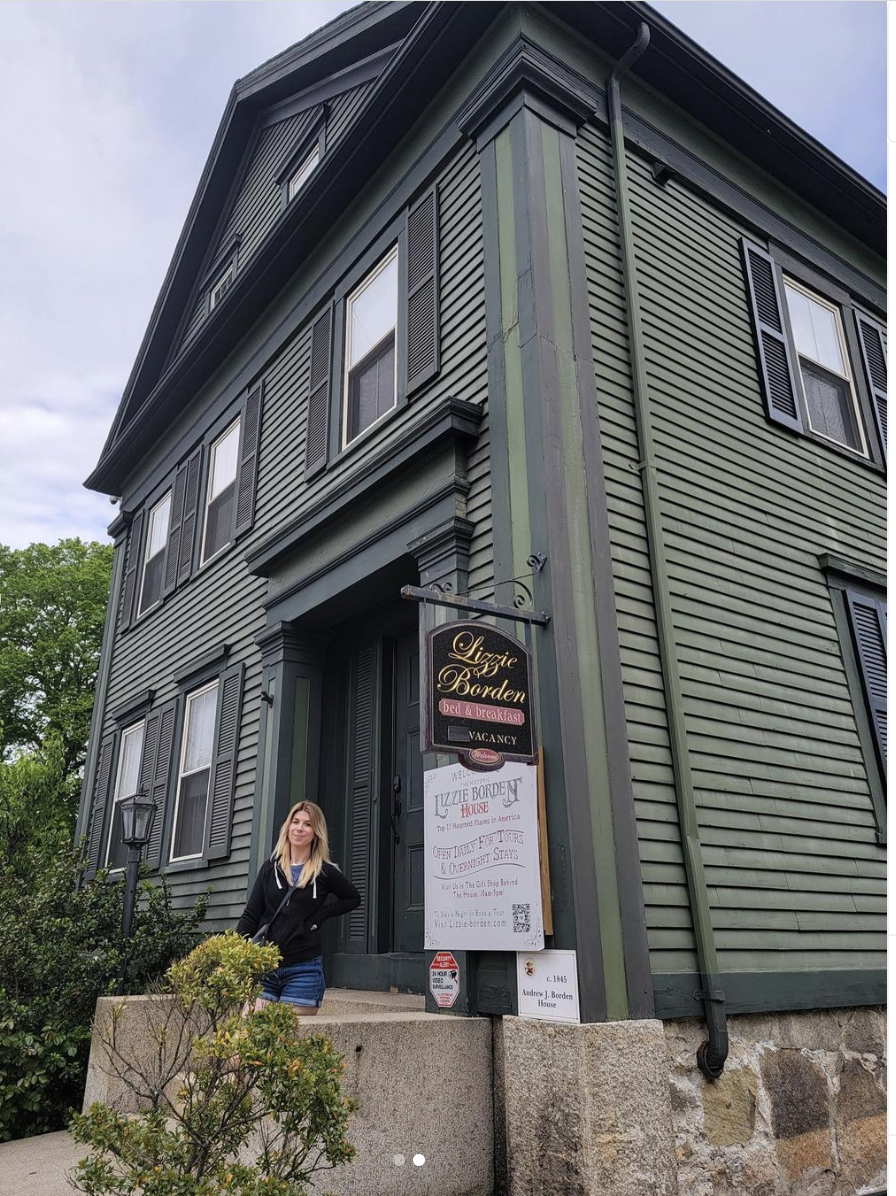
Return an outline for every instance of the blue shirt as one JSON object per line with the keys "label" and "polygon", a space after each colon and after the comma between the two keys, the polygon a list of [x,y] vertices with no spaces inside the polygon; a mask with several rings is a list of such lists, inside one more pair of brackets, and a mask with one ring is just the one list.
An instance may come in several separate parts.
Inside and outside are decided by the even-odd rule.
{"label": "blue shirt", "polygon": [[291,866],[291,880],[294,885],[300,877],[304,864],[297,864],[293,863]]}

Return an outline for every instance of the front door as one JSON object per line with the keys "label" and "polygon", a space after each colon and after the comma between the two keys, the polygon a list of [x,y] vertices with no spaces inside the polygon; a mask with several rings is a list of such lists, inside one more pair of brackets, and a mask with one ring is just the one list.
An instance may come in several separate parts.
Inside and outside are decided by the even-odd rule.
{"label": "front door", "polygon": [[419,643],[417,633],[413,630],[394,641],[393,701],[394,719],[392,754],[394,768],[391,779],[393,859],[393,950],[399,952],[423,951],[424,917],[423,779],[422,759],[420,749]]}

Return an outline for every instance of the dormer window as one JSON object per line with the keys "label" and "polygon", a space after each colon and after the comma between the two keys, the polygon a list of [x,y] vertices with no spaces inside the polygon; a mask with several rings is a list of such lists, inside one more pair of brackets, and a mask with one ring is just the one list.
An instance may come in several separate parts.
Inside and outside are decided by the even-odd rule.
{"label": "dormer window", "polygon": [[213,310],[225,295],[233,283],[235,268],[235,263],[231,262],[223,273],[209,291],[209,311]]}
{"label": "dormer window", "polygon": [[287,201],[292,201],[302,188],[319,163],[320,159],[319,147],[316,143],[312,150],[294,173],[289,177],[287,188]]}

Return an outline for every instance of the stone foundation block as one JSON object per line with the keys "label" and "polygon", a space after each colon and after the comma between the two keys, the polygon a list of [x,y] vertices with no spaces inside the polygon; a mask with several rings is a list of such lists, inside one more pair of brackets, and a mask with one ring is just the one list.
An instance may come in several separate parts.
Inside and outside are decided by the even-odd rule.
{"label": "stone foundation block", "polygon": [[666,1054],[661,1022],[637,1021],[567,1026],[505,1016],[501,1038],[504,1106],[500,1116],[506,1147],[509,1196],[542,1196],[549,1192],[569,1196],[671,1196],[677,1192]]}

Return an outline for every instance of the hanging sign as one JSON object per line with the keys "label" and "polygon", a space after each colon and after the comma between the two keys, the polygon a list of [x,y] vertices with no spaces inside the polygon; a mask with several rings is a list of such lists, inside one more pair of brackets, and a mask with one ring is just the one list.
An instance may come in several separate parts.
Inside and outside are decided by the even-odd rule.
{"label": "hanging sign", "polygon": [[534,763],[537,749],[531,701],[532,691],[531,652],[521,641],[481,619],[440,625],[427,633],[427,690],[423,750],[457,753],[463,765],[476,770],[499,769],[506,759]]}
{"label": "hanging sign", "polygon": [[520,1016],[538,1019],[571,1023],[580,1023],[576,957],[575,951],[561,950],[548,950],[534,954],[521,952],[517,954],[518,1011]]}
{"label": "hanging sign", "polygon": [[486,776],[479,776],[460,765],[450,765],[424,773],[424,857],[425,948],[437,950],[449,944],[454,949],[514,951],[542,949],[544,942],[537,809],[537,769],[515,761]]}
{"label": "hanging sign", "polygon": [[435,956],[430,966],[429,972],[430,976],[429,987],[437,1006],[441,1008],[452,1008],[456,1001],[460,990],[460,969],[452,953],[445,951],[440,951]]}

